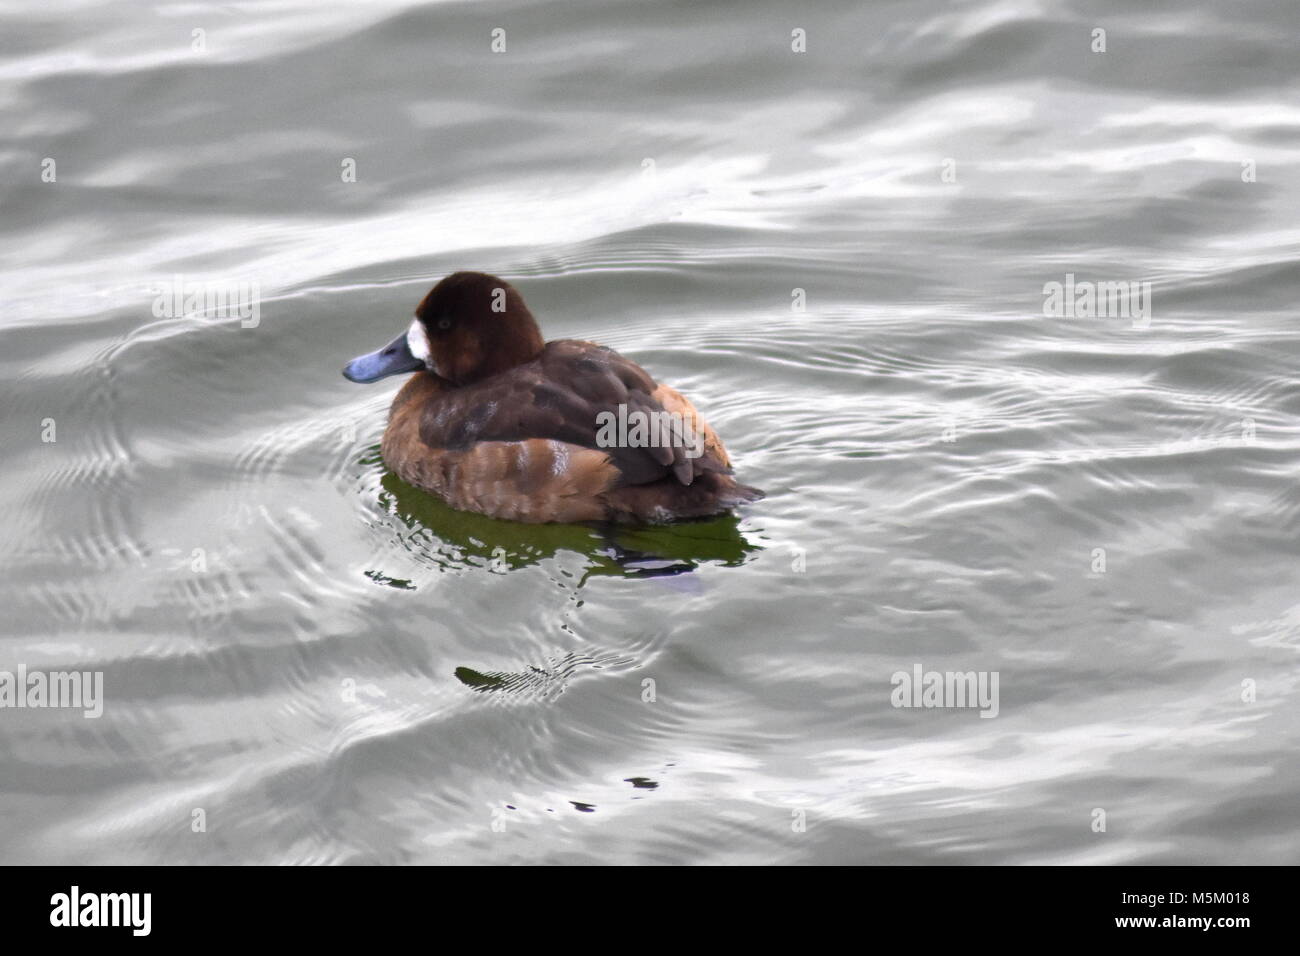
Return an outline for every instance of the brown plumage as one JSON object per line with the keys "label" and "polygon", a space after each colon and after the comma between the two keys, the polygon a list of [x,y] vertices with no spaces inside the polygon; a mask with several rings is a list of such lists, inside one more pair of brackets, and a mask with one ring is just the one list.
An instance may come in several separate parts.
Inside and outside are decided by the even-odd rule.
{"label": "brown plumage", "polygon": [[[461,272],[441,280],[418,306],[410,331],[385,349],[352,361],[344,374],[360,382],[395,372],[418,369],[396,396],[382,443],[383,461],[404,480],[443,498],[454,508],[525,522],[625,521],[658,522],[715,514],[763,495],[735,481],[726,448],[688,400],[669,386],[658,384],[639,366],[610,349],[584,341],[562,340],[545,343],[522,297],[508,282],[486,274]],[[619,422],[647,423],[640,432]]]}

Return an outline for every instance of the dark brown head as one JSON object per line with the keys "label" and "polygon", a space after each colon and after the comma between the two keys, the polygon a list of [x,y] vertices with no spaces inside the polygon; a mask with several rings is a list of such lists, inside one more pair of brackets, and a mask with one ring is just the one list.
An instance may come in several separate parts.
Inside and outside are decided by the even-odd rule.
{"label": "dark brown head", "polygon": [[383,349],[354,359],[342,373],[353,382],[372,382],[391,374],[426,369],[459,386],[477,381],[537,358],[545,345],[536,322],[516,289],[503,279],[479,272],[456,272],[437,283],[415,310],[415,318],[409,329]]}

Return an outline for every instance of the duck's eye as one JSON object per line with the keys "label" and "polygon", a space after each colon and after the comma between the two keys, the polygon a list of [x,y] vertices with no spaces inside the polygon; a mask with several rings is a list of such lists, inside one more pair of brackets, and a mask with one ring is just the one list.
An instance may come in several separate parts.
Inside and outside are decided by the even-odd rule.
{"label": "duck's eye", "polygon": [[450,318],[446,318],[444,317],[438,321],[437,326],[439,330],[446,330],[450,328],[452,323]]}

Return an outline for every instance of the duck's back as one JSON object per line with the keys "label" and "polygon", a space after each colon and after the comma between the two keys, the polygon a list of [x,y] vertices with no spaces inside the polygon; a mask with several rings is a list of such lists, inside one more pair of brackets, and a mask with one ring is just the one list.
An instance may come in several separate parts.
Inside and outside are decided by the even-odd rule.
{"label": "duck's back", "polygon": [[[534,522],[600,520],[660,521],[713,514],[762,495],[733,481],[726,449],[687,399],[668,386],[659,385],[639,366],[608,348],[574,339],[550,342],[536,359],[472,384],[454,387],[429,374],[416,374],[395,400],[383,449],[384,459],[403,479],[440,495],[452,506],[504,518]],[[675,423],[654,433],[654,441],[628,441],[628,423]]]}

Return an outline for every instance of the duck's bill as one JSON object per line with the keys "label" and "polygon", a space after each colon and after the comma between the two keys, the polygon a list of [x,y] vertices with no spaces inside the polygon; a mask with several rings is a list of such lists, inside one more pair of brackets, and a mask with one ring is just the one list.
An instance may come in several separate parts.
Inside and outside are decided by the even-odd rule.
{"label": "duck's bill", "polygon": [[424,361],[413,354],[408,343],[408,335],[404,332],[382,349],[353,359],[343,368],[343,376],[356,383],[371,383],[391,375],[414,371],[426,368]]}

